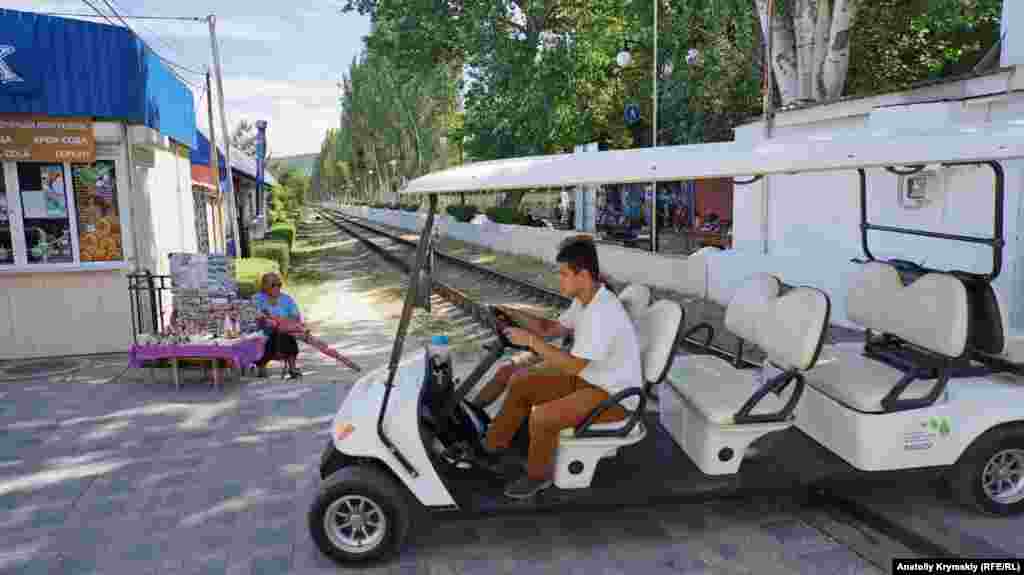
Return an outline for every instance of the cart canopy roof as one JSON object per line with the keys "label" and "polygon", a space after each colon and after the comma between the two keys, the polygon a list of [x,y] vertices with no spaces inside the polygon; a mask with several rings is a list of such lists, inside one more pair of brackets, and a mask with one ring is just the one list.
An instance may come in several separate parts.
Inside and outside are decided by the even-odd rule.
{"label": "cart canopy roof", "polygon": [[641,183],[843,170],[945,163],[998,161],[1024,158],[1024,119],[1009,123],[916,132],[857,131],[847,134],[771,139],[755,144],[733,142],[525,157],[468,164],[435,172],[410,181],[400,192],[406,194],[476,192],[626,183]]}

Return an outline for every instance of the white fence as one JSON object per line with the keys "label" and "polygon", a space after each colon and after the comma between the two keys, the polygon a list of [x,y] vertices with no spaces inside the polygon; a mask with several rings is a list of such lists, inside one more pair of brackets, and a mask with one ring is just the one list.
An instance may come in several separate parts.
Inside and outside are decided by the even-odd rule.
{"label": "white fence", "polygon": [[[845,300],[845,275],[855,269],[855,263],[833,262],[827,274],[822,273],[821,262],[812,264],[798,257],[771,256],[712,248],[706,248],[689,257],[667,256],[611,245],[599,245],[599,256],[603,273],[622,282],[638,281],[647,285],[668,289],[699,297],[707,297],[721,305],[726,305],[737,286],[753,273],[764,272],[776,274],[789,285],[810,285],[824,290],[831,297],[831,323],[849,327],[856,327],[847,320]],[[554,264],[557,245],[563,238],[580,233],[492,223],[482,225],[459,222],[447,215],[438,214],[435,221],[442,235],[502,252],[533,257]],[[378,223],[415,231],[422,229],[426,216],[417,212],[407,212],[359,207],[340,207],[344,213]]]}

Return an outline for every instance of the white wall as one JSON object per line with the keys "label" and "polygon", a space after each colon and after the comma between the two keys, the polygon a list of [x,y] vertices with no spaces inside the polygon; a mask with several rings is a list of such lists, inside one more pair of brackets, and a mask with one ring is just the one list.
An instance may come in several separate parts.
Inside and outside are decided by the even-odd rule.
{"label": "white wall", "polygon": [[[687,258],[658,256],[637,250],[611,245],[598,244],[601,272],[620,281],[639,281],[651,286],[672,289],[700,297],[705,297],[708,272],[706,260],[698,256]],[[442,234],[450,238],[486,247],[496,251],[533,257],[554,264],[558,244],[567,236],[576,235],[580,232],[554,230],[493,223],[482,225],[459,222],[447,215],[435,215],[435,222]],[[417,231],[422,229],[426,217],[417,213],[356,207],[345,207],[341,210],[350,215],[379,223]],[[710,294],[717,299],[720,294]]]}
{"label": "white wall", "polygon": [[[815,174],[770,177],[750,186],[737,186],[734,204],[734,252],[717,256],[718,263],[712,265],[712,285],[730,284],[756,268],[779,273],[789,283],[804,283],[827,290],[833,301],[833,320],[846,326],[844,275],[856,268],[848,260],[862,256],[857,173]],[[993,229],[993,175],[988,167],[957,167],[942,170],[945,192],[933,205],[917,210],[902,209],[897,201],[899,178],[882,170],[868,171],[868,222],[886,225],[919,228],[940,232],[992,237]],[[874,131],[924,130],[930,127],[1006,122],[1024,119],[1024,95],[1018,92],[1005,97],[966,101],[894,106],[876,110],[852,109],[845,115],[829,117],[829,107],[817,108],[818,119],[803,112],[800,122],[782,122],[772,136],[780,140],[862,129]],[[953,268],[986,273],[992,268],[991,248],[958,242],[873,231],[868,234],[869,248],[876,258],[898,257],[941,269]],[[1003,163],[1006,177],[1003,270],[994,284],[1008,310],[1012,329],[1024,330],[1024,273],[1019,235],[1024,216],[1020,195],[1024,189],[1024,162]],[[763,135],[760,123],[737,128],[737,141],[758,142]],[[767,193],[766,207],[761,205]]]}
{"label": "white wall", "polygon": [[157,274],[169,274],[168,254],[176,252],[194,252],[198,249],[195,224],[195,216],[191,186],[191,165],[189,156],[176,151],[169,147],[169,140],[153,130],[138,125],[131,128],[131,138],[136,146],[143,146],[153,151],[155,161],[152,167],[141,166],[137,157],[134,172],[134,187],[132,194],[135,210],[134,230],[139,234],[140,266]]}

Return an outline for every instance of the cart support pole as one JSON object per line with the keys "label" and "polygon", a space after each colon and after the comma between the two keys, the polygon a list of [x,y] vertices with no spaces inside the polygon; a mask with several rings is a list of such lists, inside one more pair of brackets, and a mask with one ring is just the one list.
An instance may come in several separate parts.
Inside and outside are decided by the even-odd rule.
{"label": "cart support pole", "polygon": [[424,284],[428,289],[431,284],[429,275],[426,282],[420,283],[420,275],[426,263],[428,245],[431,240],[430,233],[432,229],[437,202],[437,194],[430,194],[428,215],[418,243],[416,258],[409,280],[409,286],[406,296],[400,321],[388,367],[388,374],[385,386],[385,392],[381,405],[377,426],[379,437],[389,451],[412,477],[418,477],[419,473],[390,440],[385,433],[383,424],[390,395],[403,347],[404,341],[415,305],[419,296],[419,287]]}

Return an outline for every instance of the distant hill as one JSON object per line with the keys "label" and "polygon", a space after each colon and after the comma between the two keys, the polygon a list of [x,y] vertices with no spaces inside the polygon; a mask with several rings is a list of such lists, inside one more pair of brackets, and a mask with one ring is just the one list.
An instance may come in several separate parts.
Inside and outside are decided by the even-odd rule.
{"label": "distant hill", "polygon": [[314,166],[318,157],[318,153],[306,154],[272,158],[270,163],[279,163],[298,169],[307,177],[312,177]]}

